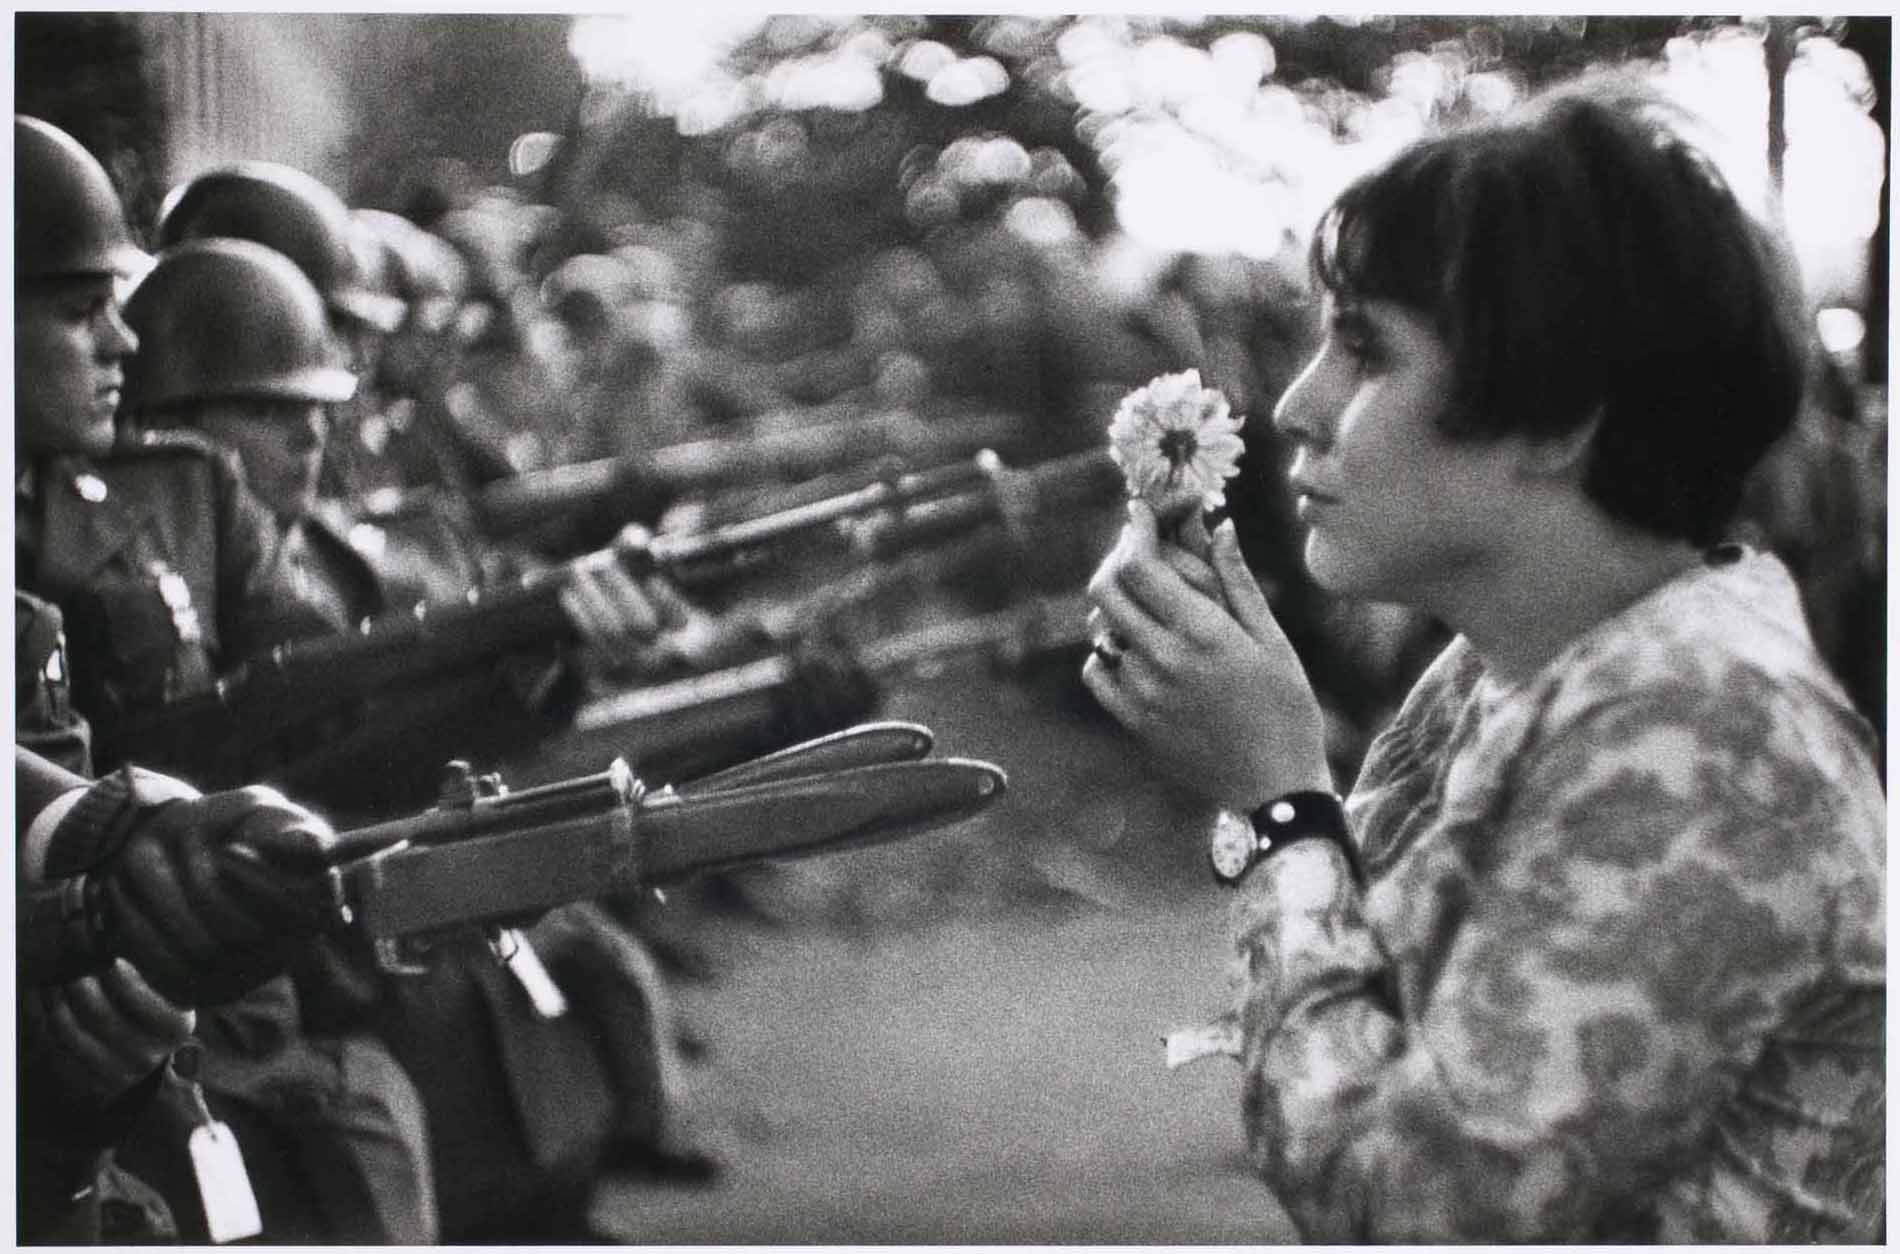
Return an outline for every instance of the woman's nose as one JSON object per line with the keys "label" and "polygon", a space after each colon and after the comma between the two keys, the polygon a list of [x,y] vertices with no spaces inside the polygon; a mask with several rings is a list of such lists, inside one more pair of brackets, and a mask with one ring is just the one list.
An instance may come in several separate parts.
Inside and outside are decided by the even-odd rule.
{"label": "woman's nose", "polygon": [[1282,394],[1273,411],[1273,422],[1276,429],[1299,441],[1309,443],[1323,443],[1337,405],[1327,378],[1322,355],[1316,355]]}

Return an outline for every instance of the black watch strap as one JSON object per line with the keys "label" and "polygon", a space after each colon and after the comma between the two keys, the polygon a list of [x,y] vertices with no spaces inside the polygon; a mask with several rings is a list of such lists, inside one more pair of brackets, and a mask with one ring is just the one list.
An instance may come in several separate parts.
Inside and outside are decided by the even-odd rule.
{"label": "black watch strap", "polygon": [[1307,790],[1286,794],[1262,805],[1248,817],[1258,838],[1262,857],[1269,857],[1278,850],[1304,839],[1327,839],[1339,848],[1348,863],[1354,881],[1363,887],[1366,882],[1364,868],[1347,822],[1343,802],[1338,795],[1327,791]]}

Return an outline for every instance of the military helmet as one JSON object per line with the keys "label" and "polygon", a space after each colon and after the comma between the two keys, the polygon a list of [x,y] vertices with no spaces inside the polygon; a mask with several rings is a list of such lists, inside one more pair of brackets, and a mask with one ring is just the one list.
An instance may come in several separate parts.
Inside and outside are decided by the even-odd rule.
{"label": "military helmet", "polygon": [[118,275],[133,267],[139,254],[127,230],[121,202],[102,164],[66,132],[37,118],[16,114],[14,158],[15,202],[15,280],[90,275]]}
{"label": "military helmet", "polygon": [[398,214],[370,208],[351,209],[352,218],[380,244],[392,290],[406,302],[410,322],[430,332],[439,331],[449,321],[469,285],[467,264],[451,244]]}
{"label": "military helmet", "polygon": [[251,241],[232,239],[191,240],[160,252],[157,264],[134,289],[124,307],[124,318],[140,337],[141,351],[127,363],[124,402],[127,412],[138,413],[215,400],[262,399],[338,402],[353,396],[357,378],[339,364],[337,343],[328,326],[321,297],[308,278],[286,256]]}
{"label": "military helmet", "polygon": [[387,333],[401,324],[402,301],[374,289],[364,276],[348,208],[333,190],[303,171],[274,162],[248,161],[226,165],[201,173],[170,191],[160,209],[157,238],[161,250],[191,239],[222,237],[252,240],[290,257],[317,288],[327,306],[345,317]]}

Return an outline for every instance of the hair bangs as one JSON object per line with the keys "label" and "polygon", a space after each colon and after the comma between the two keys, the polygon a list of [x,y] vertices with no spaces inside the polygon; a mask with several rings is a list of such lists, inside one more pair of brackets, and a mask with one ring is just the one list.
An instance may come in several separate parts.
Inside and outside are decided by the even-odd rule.
{"label": "hair bangs", "polygon": [[1339,298],[1390,301],[1423,311],[1442,322],[1444,292],[1445,242],[1439,238],[1435,183],[1426,145],[1418,145],[1385,168],[1363,177],[1348,187],[1322,215],[1309,247],[1309,272],[1314,283]]}

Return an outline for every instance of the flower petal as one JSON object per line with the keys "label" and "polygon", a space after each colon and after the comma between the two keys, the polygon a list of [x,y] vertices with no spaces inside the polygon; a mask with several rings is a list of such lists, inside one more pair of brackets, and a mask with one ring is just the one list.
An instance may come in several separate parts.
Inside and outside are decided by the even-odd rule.
{"label": "flower petal", "polygon": [[1224,481],[1237,473],[1237,459],[1246,449],[1240,434],[1245,422],[1231,413],[1227,400],[1218,390],[1202,387],[1198,368],[1158,377],[1124,397],[1109,425],[1111,458],[1123,468],[1130,494],[1151,502],[1163,516],[1190,508],[1198,501],[1205,509],[1224,504]]}

